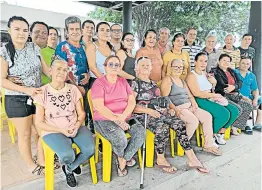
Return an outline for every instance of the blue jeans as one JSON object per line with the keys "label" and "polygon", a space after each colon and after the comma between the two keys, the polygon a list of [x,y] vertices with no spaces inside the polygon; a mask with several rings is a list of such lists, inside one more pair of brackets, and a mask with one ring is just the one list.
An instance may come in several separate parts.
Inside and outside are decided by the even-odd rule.
{"label": "blue jeans", "polygon": [[[56,153],[60,160],[61,164],[63,164],[67,165],[67,169],[71,172],[91,157],[95,152],[95,145],[93,140],[92,133],[85,126],[81,126],[78,131],[76,136],[72,138],[71,137],[67,137],[61,133],[57,133],[49,134],[43,137],[43,139],[48,146]],[[79,148],[81,152],[76,156],[74,151],[72,148],[72,143],[75,143]]]}

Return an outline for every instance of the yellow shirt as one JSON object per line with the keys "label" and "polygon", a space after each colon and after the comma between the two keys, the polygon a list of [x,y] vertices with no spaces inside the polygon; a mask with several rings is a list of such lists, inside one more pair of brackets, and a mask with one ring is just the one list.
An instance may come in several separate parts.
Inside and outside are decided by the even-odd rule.
{"label": "yellow shirt", "polygon": [[184,66],[183,72],[180,78],[184,80],[185,80],[186,77],[188,72],[189,62],[189,56],[188,52],[184,51],[182,51],[182,53],[178,55],[179,54],[175,54],[170,51],[168,51],[163,57],[164,66],[168,67],[167,68],[166,75],[169,76],[170,76],[171,72],[171,61],[175,59],[179,59],[183,60]]}

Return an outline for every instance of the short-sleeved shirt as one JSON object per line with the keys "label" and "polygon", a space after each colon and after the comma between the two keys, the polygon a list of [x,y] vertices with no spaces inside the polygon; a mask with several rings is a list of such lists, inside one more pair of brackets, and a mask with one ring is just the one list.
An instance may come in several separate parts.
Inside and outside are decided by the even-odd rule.
{"label": "short-sleeved shirt", "polygon": [[[53,56],[54,58],[55,53],[55,49],[52,48],[48,46],[40,50],[42,56],[45,62],[48,66],[50,66]],[[42,74],[42,84],[46,84],[50,82],[52,80],[50,79],[46,76],[47,75]]]}
{"label": "short-sleeved shirt", "polygon": [[82,45],[79,45],[79,47],[76,47],[71,44],[67,41],[62,41],[57,47],[55,53],[55,55],[59,55],[62,58],[67,61],[69,69],[69,71],[68,75],[71,80],[75,82],[76,85],[78,85],[82,79],[82,74],[86,73],[90,72],[89,71],[86,54],[84,49]]}
{"label": "short-sleeved shirt", "polygon": [[189,64],[189,56],[188,52],[184,51],[182,51],[182,53],[178,55],[179,54],[174,54],[171,49],[171,51],[168,51],[163,57],[164,64],[167,68],[167,72],[166,73],[167,76],[170,76],[172,70],[171,65],[171,61],[175,59],[181,59],[183,62],[184,67],[183,72],[180,78],[184,80],[186,78],[188,70]]}
{"label": "short-sleeved shirt", "polygon": [[161,46],[159,42],[159,40],[156,45],[157,48],[159,49],[162,56],[168,51],[170,51],[172,49],[172,45],[168,42],[167,43],[165,46]]}
{"label": "short-sleeved shirt", "polygon": [[[33,87],[37,88],[41,86],[42,82],[41,80],[42,68],[41,61],[40,48],[35,43],[31,42],[27,42],[25,45],[24,49],[20,50],[16,50],[16,54],[14,58],[14,65],[12,62],[9,54],[7,51],[6,47],[4,46],[0,48],[0,55],[8,64],[8,76],[14,76],[19,77],[26,87]],[[27,95],[21,92],[13,91],[6,89],[5,92],[6,95]]]}
{"label": "short-sleeved shirt", "polygon": [[181,49],[188,52],[189,54],[190,59],[190,63],[191,71],[194,70],[195,66],[194,61],[195,61],[195,57],[200,51],[201,53],[202,47],[194,42],[192,42],[194,43],[190,46],[187,42],[186,40],[184,47]]}
{"label": "short-sleeved shirt", "polygon": [[[104,106],[111,110],[114,114],[122,114],[125,110],[128,104],[128,99],[131,94],[132,94],[132,90],[125,78],[118,77],[116,83],[114,84],[109,83],[105,76],[103,76],[97,79],[96,79],[91,89],[91,96],[92,100],[97,99],[103,99],[104,101]],[[108,120],[108,119],[102,116],[98,111],[98,110],[94,109],[94,115],[93,119],[96,120]]]}
{"label": "short-sleeved shirt", "polygon": [[221,51],[214,49],[213,50],[211,53],[208,53],[205,49],[207,48],[205,48],[201,51],[204,52],[207,54],[208,58],[206,71],[208,72],[212,71],[210,70],[217,67],[219,58],[221,54]]}
{"label": "short-sleeved shirt", "polygon": [[221,54],[225,54],[229,55],[232,59],[231,66],[232,69],[238,68],[239,67],[240,59],[240,50],[237,48],[233,46],[233,49],[231,50],[226,49],[226,46],[219,48],[219,51],[221,51]]}
{"label": "short-sleeved shirt", "polygon": [[253,60],[255,56],[255,49],[252,47],[248,47],[248,49],[244,49],[240,47],[238,48],[240,51],[240,56],[243,57],[249,57]]}
{"label": "short-sleeved shirt", "polygon": [[[51,87],[49,83],[41,87],[42,91],[43,89],[43,94],[39,94],[34,97],[33,97],[35,105],[40,105],[44,108],[45,112],[45,123],[55,127],[67,129],[75,125],[77,121],[76,105],[78,101],[82,98],[82,96],[80,92],[75,85],[65,83],[65,87],[61,90],[57,90]],[[43,131],[42,134],[43,136],[48,134],[57,133],[55,132]]]}
{"label": "short-sleeved shirt", "polygon": [[245,77],[242,76],[239,69],[236,69],[235,72],[239,78],[242,82],[242,86],[240,90],[240,93],[244,96],[251,98],[252,96],[252,91],[254,91],[258,89],[258,87],[256,77],[253,73],[249,71],[247,72]]}

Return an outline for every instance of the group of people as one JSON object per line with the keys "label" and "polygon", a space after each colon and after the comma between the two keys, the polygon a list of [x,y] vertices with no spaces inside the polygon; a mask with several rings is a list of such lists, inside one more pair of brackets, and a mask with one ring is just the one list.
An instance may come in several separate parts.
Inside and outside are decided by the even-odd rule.
{"label": "group of people", "polygon": [[[229,33],[225,38],[225,46],[216,50],[216,36],[207,36],[204,49],[196,43],[197,29],[189,28],[185,35],[181,33],[176,33],[170,43],[170,32],[168,28],[161,28],[158,35],[154,29],[146,31],[141,48],[133,55],[135,36],[131,33],[123,34],[121,25],[117,24],[110,25],[106,22],[101,22],[96,25],[92,20],[86,20],[82,24],[79,18],[72,16],[65,20],[67,39],[57,45],[58,31],[54,28],[49,26],[43,22],[34,22],[29,29],[29,24],[22,16],[12,16],[8,22],[8,31],[11,37],[9,42],[0,49],[1,71],[1,87],[5,89],[5,108],[8,118],[13,122],[18,134],[18,145],[20,154],[27,165],[30,172],[37,175],[43,175],[45,164],[41,138],[57,154],[54,167],[58,168],[60,163],[67,180],[67,184],[74,188],[77,184],[74,174],[81,174],[80,165],[91,157],[95,153],[94,136],[94,131],[98,132],[112,144],[113,152],[117,155],[116,163],[118,176],[126,176],[128,172],[127,167],[133,166],[137,163],[133,157],[146,140],[146,129],[155,134],[156,166],[166,173],[175,173],[177,169],[169,163],[165,156],[165,151],[169,136],[169,129],[172,128],[176,133],[177,138],[188,158],[187,165],[201,173],[209,173],[194,153],[190,141],[196,129],[201,125],[204,135],[204,151],[219,156],[223,154],[218,145],[225,145],[224,134],[226,129],[230,127],[233,135],[239,135],[238,128],[248,134],[252,134],[252,128],[245,126],[252,110],[257,110],[257,116],[254,129],[261,131],[261,100],[255,76],[250,69],[255,56],[255,49],[250,47],[253,37],[249,34],[245,34],[242,39],[242,45],[238,48],[234,47],[235,37]],[[37,145],[37,155],[32,156],[31,147],[31,136],[33,136]],[[72,148],[72,143],[76,143],[81,151],[77,156]],[[87,99],[87,93],[91,89],[92,111]],[[131,135],[130,141],[126,140],[126,131]],[[30,33],[33,42],[26,42]]]}

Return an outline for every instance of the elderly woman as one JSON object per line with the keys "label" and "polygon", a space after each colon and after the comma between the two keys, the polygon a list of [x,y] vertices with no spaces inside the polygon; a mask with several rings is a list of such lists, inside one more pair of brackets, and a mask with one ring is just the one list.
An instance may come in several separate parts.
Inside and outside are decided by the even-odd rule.
{"label": "elderly woman", "polygon": [[[134,112],[134,117],[138,119],[139,122],[144,124],[144,114],[148,114],[147,128],[155,134],[155,147],[157,154],[157,166],[163,170],[163,172],[171,173],[175,173],[177,169],[170,164],[166,159],[164,154],[166,145],[169,139],[169,127],[175,130],[179,141],[189,159],[188,164],[189,167],[194,168],[199,172],[203,173],[207,173],[209,172],[201,163],[197,158],[192,149],[186,132],[186,127],[185,123],[175,116],[174,110],[168,110],[166,106],[157,104],[160,103],[155,101],[159,98],[168,105],[169,100],[168,97],[160,97],[160,90],[156,84],[156,83],[149,79],[150,74],[152,69],[152,64],[150,59],[146,57],[140,57],[136,63],[136,74],[137,78],[132,82],[132,86],[137,102]],[[143,105],[146,103],[148,106]]]}
{"label": "elderly woman", "polygon": [[[106,75],[97,79],[94,83],[91,90],[91,96],[94,108],[94,115],[93,117],[95,130],[108,140],[112,145],[113,152],[119,157],[116,160],[118,176],[127,176],[127,171],[126,166],[134,166],[136,163],[134,159],[132,158],[134,155],[142,145],[145,139],[145,129],[140,123],[133,119],[130,119],[131,114],[136,104],[134,96],[131,88],[125,79],[117,76],[119,75],[121,66],[119,58],[116,56],[109,56],[106,60],[104,65],[106,73]],[[131,139],[128,143],[125,134],[125,130],[131,135]]]}
{"label": "elderly woman", "polygon": [[182,59],[174,59],[171,63],[171,69],[172,67],[171,75],[166,77],[162,80],[161,87],[161,92],[163,96],[169,96],[172,103],[169,107],[174,110],[177,116],[187,124],[186,128],[189,139],[192,137],[200,122],[202,124],[205,138],[205,142],[203,150],[211,153],[217,155],[222,155],[221,149],[220,151],[214,142],[213,138],[212,117],[210,113],[198,107],[198,106],[193,96],[187,86],[184,80],[180,79],[184,67]]}
{"label": "elderly woman", "polygon": [[240,96],[239,90],[241,89],[242,83],[233,69],[229,68],[231,67],[232,58],[229,55],[225,54],[221,54],[219,58],[219,62],[217,67],[214,71],[217,82],[216,86],[215,91],[216,92],[227,98],[231,104],[235,105],[239,109],[241,113],[240,115],[232,125],[232,131],[234,135],[239,135],[237,131],[237,127],[238,128],[244,131],[248,134],[252,134],[252,130],[248,125],[246,128],[246,124],[253,107],[241,94]]}
{"label": "elderly woman", "polygon": [[[81,101],[82,95],[76,86],[65,82],[68,72],[68,63],[59,57],[56,57],[51,63],[51,82],[41,87],[43,94],[37,94],[34,98],[34,102],[36,105],[36,126],[42,130],[42,137],[45,142],[58,156],[62,165],[63,163],[62,169],[66,177],[67,183],[70,187],[76,187],[77,183],[73,173],[80,174],[81,170],[80,165],[87,160],[94,154],[95,148],[93,140],[92,133],[84,126],[82,124],[85,118],[85,113],[83,109]],[[76,156],[73,148],[72,150],[72,145],[73,141],[80,148],[81,152]]]}
{"label": "elderly woman", "polygon": [[155,82],[157,82],[161,81],[162,77],[161,70],[163,63],[163,62],[160,50],[156,47],[156,37],[157,35],[155,30],[149,29],[151,30],[147,30],[144,36],[144,41],[143,39],[142,47],[137,51],[136,55],[136,59],[142,56],[146,56],[151,60],[152,64],[152,71],[150,75],[150,79]]}
{"label": "elderly woman", "polygon": [[195,99],[198,105],[201,109],[205,110],[210,113],[213,117],[213,131],[216,143],[222,145],[226,144],[226,141],[224,139],[224,133],[227,128],[236,120],[239,114],[239,110],[235,105],[228,103],[226,99],[222,95],[211,92],[212,88],[216,85],[216,81],[214,77],[210,75],[207,78],[205,71],[206,70],[208,57],[207,57],[206,53],[202,52],[196,55],[195,60],[195,69],[189,73],[186,79],[187,84]]}

